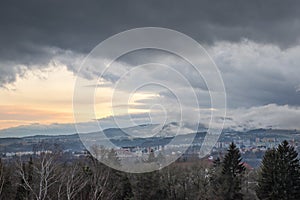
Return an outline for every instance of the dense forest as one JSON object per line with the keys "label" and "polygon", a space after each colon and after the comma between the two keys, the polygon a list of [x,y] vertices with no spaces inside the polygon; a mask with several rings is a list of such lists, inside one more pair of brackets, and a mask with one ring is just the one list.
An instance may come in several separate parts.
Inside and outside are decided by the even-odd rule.
{"label": "dense forest", "polygon": [[[93,200],[100,199],[122,199],[126,200],[133,199],[141,200],[154,199],[225,199],[300,199],[300,167],[297,153],[291,145],[284,141],[276,148],[268,150],[264,156],[260,169],[250,169],[243,163],[239,149],[232,143],[224,156],[211,161],[204,159],[200,159],[188,162],[182,162],[178,161],[160,170],[149,173],[131,174],[122,172],[109,168],[91,156],[87,156],[83,158],[75,160],[64,160],[59,153],[45,153],[38,156],[22,157],[16,157],[10,160],[2,159],[0,166],[0,199],[17,199],[15,200],[29,199],[43,200],[50,199],[89,199]],[[119,162],[115,152],[109,151],[110,156],[115,156],[115,161]],[[155,157],[149,157],[149,162],[155,162]]]}

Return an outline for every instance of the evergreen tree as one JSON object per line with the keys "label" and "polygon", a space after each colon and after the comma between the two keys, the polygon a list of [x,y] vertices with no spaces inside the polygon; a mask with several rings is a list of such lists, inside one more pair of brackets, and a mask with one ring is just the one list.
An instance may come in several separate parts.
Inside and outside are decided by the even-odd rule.
{"label": "evergreen tree", "polygon": [[227,153],[222,164],[222,170],[221,174],[222,178],[222,182],[223,198],[227,200],[236,199],[242,199],[243,196],[241,192],[242,176],[243,172],[245,171],[245,167],[243,165],[241,155],[239,150],[234,143],[231,143],[230,145]]}
{"label": "evergreen tree", "polygon": [[222,169],[222,163],[220,158],[218,156],[213,162],[213,166],[210,170],[210,194],[211,192],[210,196],[215,197],[217,197],[213,199],[221,199],[220,197],[224,196],[223,195],[223,191],[221,186],[223,182]]}
{"label": "evergreen tree", "polygon": [[277,169],[277,160],[278,162],[277,154],[275,149],[267,150],[262,161],[260,174],[259,175],[258,185],[257,192],[257,196],[261,199],[276,199],[280,186],[279,184],[278,186],[278,182],[276,179],[278,178],[276,173]]}
{"label": "evergreen tree", "polygon": [[[24,187],[25,182],[24,181],[21,177],[20,179],[20,183],[18,185],[16,192],[15,200],[20,200],[27,199],[28,195],[28,192]],[[25,163],[22,163],[22,170],[25,171]]]}
{"label": "evergreen tree", "polygon": [[1,183],[0,181],[0,199],[13,199],[15,195],[14,195],[16,190],[15,189],[12,182],[13,178],[14,169],[9,165],[7,168],[7,164],[3,163],[2,164],[2,160],[0,157],[0,171],[1,169],[0,179]]}
{"label": "evergreen tree", "polygon": [[219,157],[217,157],[213,162],[213,167],[216,168],[220,166],[221,166],[221,161]]}
{"label": "evergreen tree", "polygon": [[287,141],[283,141],[278,147],[277,149],[268,150],[265,155],[263,159],[258,181],[257,196],[261,199],[284,199],[288,200],[293,199],[300,199],[300,168],[299,161],[297,158],[298,155],[294,148],[295,147],[290,146]]}

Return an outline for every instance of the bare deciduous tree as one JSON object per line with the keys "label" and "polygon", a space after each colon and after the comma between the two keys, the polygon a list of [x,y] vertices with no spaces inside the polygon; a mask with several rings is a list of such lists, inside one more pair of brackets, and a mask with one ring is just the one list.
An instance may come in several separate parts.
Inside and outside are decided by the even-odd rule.
{"label": "bare deciduous tree", "polygon": [[[59,177],[57,173],[55,173],[57,166],[55,162],[55,156],[50,154],[45,153],[41,154],[39,158],[34,161],[36,162],[32,164],[32,171],[30,175],[22,165],[22,161],[20,157],[20,161],[17,164],[17,174],[21,177],[22,181],[22,186],[32,195],[34,199],[39,200],[45,200],[47,197],[50,188],[57,182]],[[28,178],[32,175],[32,181]]]}
{"label": "bare deciduous tree", "polygon": [[83,173],[81,168],[80,167],[77,163],[74,164],[68,167],[68,169],[62,178],[62,181],[65,185],[65,190],[66,196],[68,200],[74,199],[77,194],[86,186],[87,182],[87,180]]}
{"label": "bare deciduous tree", "polygon": [[[94,200],[105,199],[113,199],[116,197],[118,188],[118,182],[112,182],[113,180],[113,176],[112,169],[106,166],[101,163],[96,159],[93,157],[91,157],[91,164],[89,170],[90,170],[89,175],[89,182],[91,190],[90,193],[90,199]],[[110,151],[101,147],[94,146],[92,149],[92,152],[94,156],[95,154],[97,158],[102,159],[106,159],[109,152]]]}

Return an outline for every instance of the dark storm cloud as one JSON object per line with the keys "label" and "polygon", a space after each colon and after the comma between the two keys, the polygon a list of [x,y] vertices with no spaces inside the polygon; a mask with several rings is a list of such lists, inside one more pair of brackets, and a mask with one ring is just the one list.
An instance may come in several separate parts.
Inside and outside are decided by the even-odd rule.
{"label": "dark storm cloud", "polygon": [[[0,86],[16,81],[16,75],[23,75],[28,69],[44,67],[55,57],[60,57],[67,65],[70,70],[76,71],[76,66],[70,65],[70,60],[78,55],[86,54],[97,44],[112,35],[132,28],[150,26],[167,27],[185,33],[204,45],[213,46],[217,41],[240,42],[244,37],[257,43],[277,45],[284,50],[299,44],[300,22],[300,1],[288,1],[272,0],[261,1],[257,0],[245,1],[213,1],[209,0],[201,1],[116,1],[112,0],[108,1],[56,0],[48,0],[44,1],[32,0],[20,1],[12,0],[1,3],[0,10]],[[257,76],[250,76],[252,72],[257,72],[260,67],[254,67],[256,61],[262,58],[258,56],[250,59],[246,55],[241,69],[235,69],[235,63],[229,61],[226,69],[227,60],[220,59],[219,66],[223,75],[231,104],[238,106],[251,106],[271,103],[299,105],[299,86],[298,77],[292,77],[298,70],[291,64],[290,60],[297,60],[295,54],[292,58],[282,61],[276,60],[274,55],[274,60],[279,64],[273,69],[267,68],[265,73]],[[282,73],[280,65],[286,65],[286,72]],[[237,49],[238,54],[244,49]],[[241,55],[234,54],[235,59]],[[271,66],[276,66],[272,63],[266,63]],[[268,48],[264,53],[268,54]]]}
{"label": "dark storm cloud", "polygon": [[191,36],[200,42],[209,43],[219,40],[237,41],[244,37],[260,42],[273,43],[283,46],[292,45],[299,40],[300,24],[300,1],[294,1],[223,1],[137,1],[93,1],[69,0],[61,1],[55,0],[39,1],[35,0],[19,1],[12,0],[0,4],[0,23],[1,27],[0,38],[0,53],[1,59],[16,60],[30,62],[38,57],[43,58],[43,51],[40,51],[39,46],[47,46],[87,53],[98,43],[111,35],[131,28],[147,26],[160,26],[175,29]]}

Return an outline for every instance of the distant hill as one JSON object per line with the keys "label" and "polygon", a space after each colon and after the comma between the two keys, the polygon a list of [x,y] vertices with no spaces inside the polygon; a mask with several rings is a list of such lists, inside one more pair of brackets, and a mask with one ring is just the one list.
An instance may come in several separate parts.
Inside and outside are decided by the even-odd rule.
{"label": "distant hill", "polygon": [[[85,149],[84,145],[82,144],[81,140],[86,138],[93,141],[100,141],[106,138],[119,147],[128,147],[132,146],[147,147],[163,145],[169,144],[171,141],[175,144],[184,144],[188,138],[195,138],[193,143],[202,143],[206,133],[205,131],[194,133],[189,133],[190,129],[183,127],[183,132],[177,133],[178,123],[171,123],[163,126],[160,126],[156,124],[146,124],[122,129],[118,128],[112,128],[106,129],[102,132],[94,132],[82,134],[52,135],[40,135],[21,137],[12,137],[0,138],[0,152],[32,151],[41,144],[48,146],[50,148],[61,148],[61,150],[81,151]],[[231,141],[236,138],[243,139],[247,139],[255,140],[256,137],[270,137],[288,139],[295,139],[300,141],[300,132],[295,130],[260,129],[256,129],[247,131],[236,131],[228,129],[224,129],[219,140],[226,141]],[[173,139],[177,134],[176,141],[173,141]]]}

